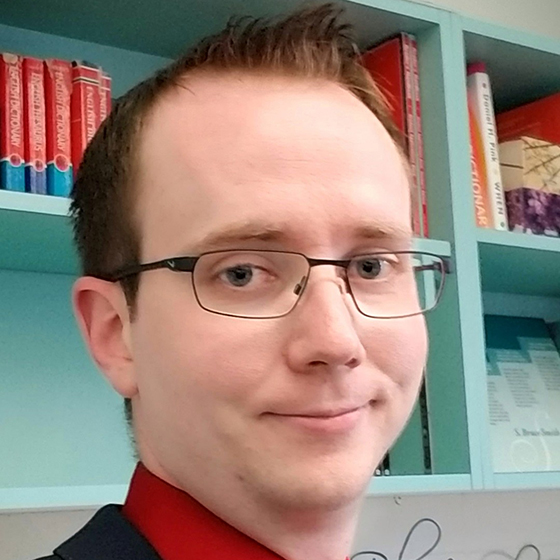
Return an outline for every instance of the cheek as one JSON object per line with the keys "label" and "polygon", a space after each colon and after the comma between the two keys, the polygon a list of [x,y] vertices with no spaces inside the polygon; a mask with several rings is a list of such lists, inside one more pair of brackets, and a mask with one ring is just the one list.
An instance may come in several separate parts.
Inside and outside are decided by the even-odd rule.
{"label": "cheek", "polygon": [[139,315],[136,327],[135,357],[138,361],[140,381],[144,386],[144,392],[151,392],[150,399],[157,397],[194,410],[218,402],[230,407],[254,395],[266,380],[273,364],[278,336],[259,321],[231,318],[210,313],[200,308],[193,298],[183,296],[174,298],[169,293],[156,303],[154,299],[147,297],[139,304]]}
{"label": "cheek", "polygon": [[414,393],[419,385],[426,362],[428,344],[426,327],[423,314],[408,318],[386,320],[381,329],[371,338],[372,342],[366,348],[371,361],[402,390]]}

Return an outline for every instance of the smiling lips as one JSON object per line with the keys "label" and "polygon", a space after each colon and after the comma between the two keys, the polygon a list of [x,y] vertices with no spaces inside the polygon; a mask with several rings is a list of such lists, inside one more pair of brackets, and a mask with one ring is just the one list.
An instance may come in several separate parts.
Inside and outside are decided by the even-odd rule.
{"label": "smiling lips", "polygon": [[335,410],[319,411],[313,411],[302,414],[287,414],[286,416],[308,417],[317,418],[333,418],[356,411],[362,407],[351,407],[349,408],[339,409]]}
{"label": "smiling lips", "polygon": [[303,414],[274,414],[273,416],[280,420],[285,425],[299,429],[311,431],[320,434],[330,435],[347,433],[356,427],[365,412],[366,406],[364,405],[358,407],[345,407],[344,409],[330,410],[314,411]]}

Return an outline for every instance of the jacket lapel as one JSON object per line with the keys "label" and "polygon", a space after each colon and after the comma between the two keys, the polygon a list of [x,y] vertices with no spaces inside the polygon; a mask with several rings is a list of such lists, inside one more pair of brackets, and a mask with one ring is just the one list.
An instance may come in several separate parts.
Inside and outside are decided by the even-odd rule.
{"label": "jacket lapel", "polygon": [[121,510],[122,506],[115,504],[111,504],[101,508],[83,528],[56,549],[54,553],[65,560],[162,560],[155,550],[130,522],[122,515]]}

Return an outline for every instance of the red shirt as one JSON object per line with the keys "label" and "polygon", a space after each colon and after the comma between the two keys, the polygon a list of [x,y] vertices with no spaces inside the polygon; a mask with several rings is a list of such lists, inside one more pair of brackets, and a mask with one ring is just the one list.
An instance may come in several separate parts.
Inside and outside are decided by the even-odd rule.
{"label": "red shirt", "polygon": [[280,556],[225,522],[211,512],[185,492],[169,484],[153,474],[139,461],[133,475],[122,513],[150,543],[164,560],[223,560],[224,558],[246,560],[284,560]]}

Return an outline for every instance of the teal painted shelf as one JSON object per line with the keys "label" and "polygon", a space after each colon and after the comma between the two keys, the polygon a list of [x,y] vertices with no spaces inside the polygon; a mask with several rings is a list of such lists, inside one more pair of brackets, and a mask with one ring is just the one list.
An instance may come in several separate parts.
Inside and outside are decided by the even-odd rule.
{"label": "teal painted shelf", "polygon": [[480,229],[476,232],[479,250],[482,286],[483,290],[489,292],[503,292],[515,294],[534,295],[549,297],[560,297],[560,238],[517,233]]}
{"label": "teal painted shelf", "polygon": [[[19,498],[27,506],[44,504],[47,495],[54,497],[56,487],[61,489],[60,500],[69,505],[81,505],[91,487],[128,484],[134,463],[126,432],[122,400],[94,365],[75,325],[70,296],[74,278],[67,275],[0,270],[0,338],[1,342],[0,362],[0,509],[16,505]],[[51,494],[38,492],[42,488],[53,488]],[[41,466],[37,469],[37,457],[42,457]]]}
{"label": "teal painted shelf", "polygon": [[494,475],[495,487],[497,489],[504,490],[543,489],[560,487],[560,472],[539,472],[537,473],[497,473]]}
{"label": "teal painted shelf", "polygon": [[17,270],[36,272],[48,272],[62,274],[75,274],[78,269],[77,256],[73,245],[70,221],[68,217],[69,200],[63,198],[0,190],[0,251],[0,269]]}
{"label": "teal painted shelf", "polygon": [[557,60],[560,55],[560,44],[552,39],[465,18],[463,20],[466,57],[468,62],[485,61],[492,82],[495,110],[499,112],[556,92],[560,90],[560,67]]}
{"label": "teal painted shelf", "polygon": [[[216,32],[223,27],[232,14],[268,17],[290,10],[302,4],[301,0],[286,0],[282,2],[251,0],[231,0],[227,2],[215,2],[171,0],[159,2],[155,9],[153,0],[123,1],[100,0],[92,4],[83,0],[59,0],[47,9],[38,9],[35,0],[20,0],[3,5],[0,21],[6,25],[141,53],[145,53],[167,58],[179,55],[185,48],[203,36]],[[357,24],[358,36],[362,39],[382,38],[402,30],[417,32],[430,23],[437,23],[440,18],[440,10],[401,0],[368,0],[363,2],[342,2],[348,9],[349,18]]]}
{"label": "teal painted shelf", "polygon": [[41,511],[45,510],[52,511],[83,509],[96,509],[110,503],[123,504],[126,497],[129,483],[121,485],[51,487],[0,489],[0,513]]}
{"label": "teal painted shelf", "polygon": [[369,484],[367,492],[367,496],[394,495],[433,493],[451,493],[464,492],[472,490],[472,485],[471,476],[467,474],[450,474],[446,475],[429,475],[407,476],[384,476],[374,477]]}

